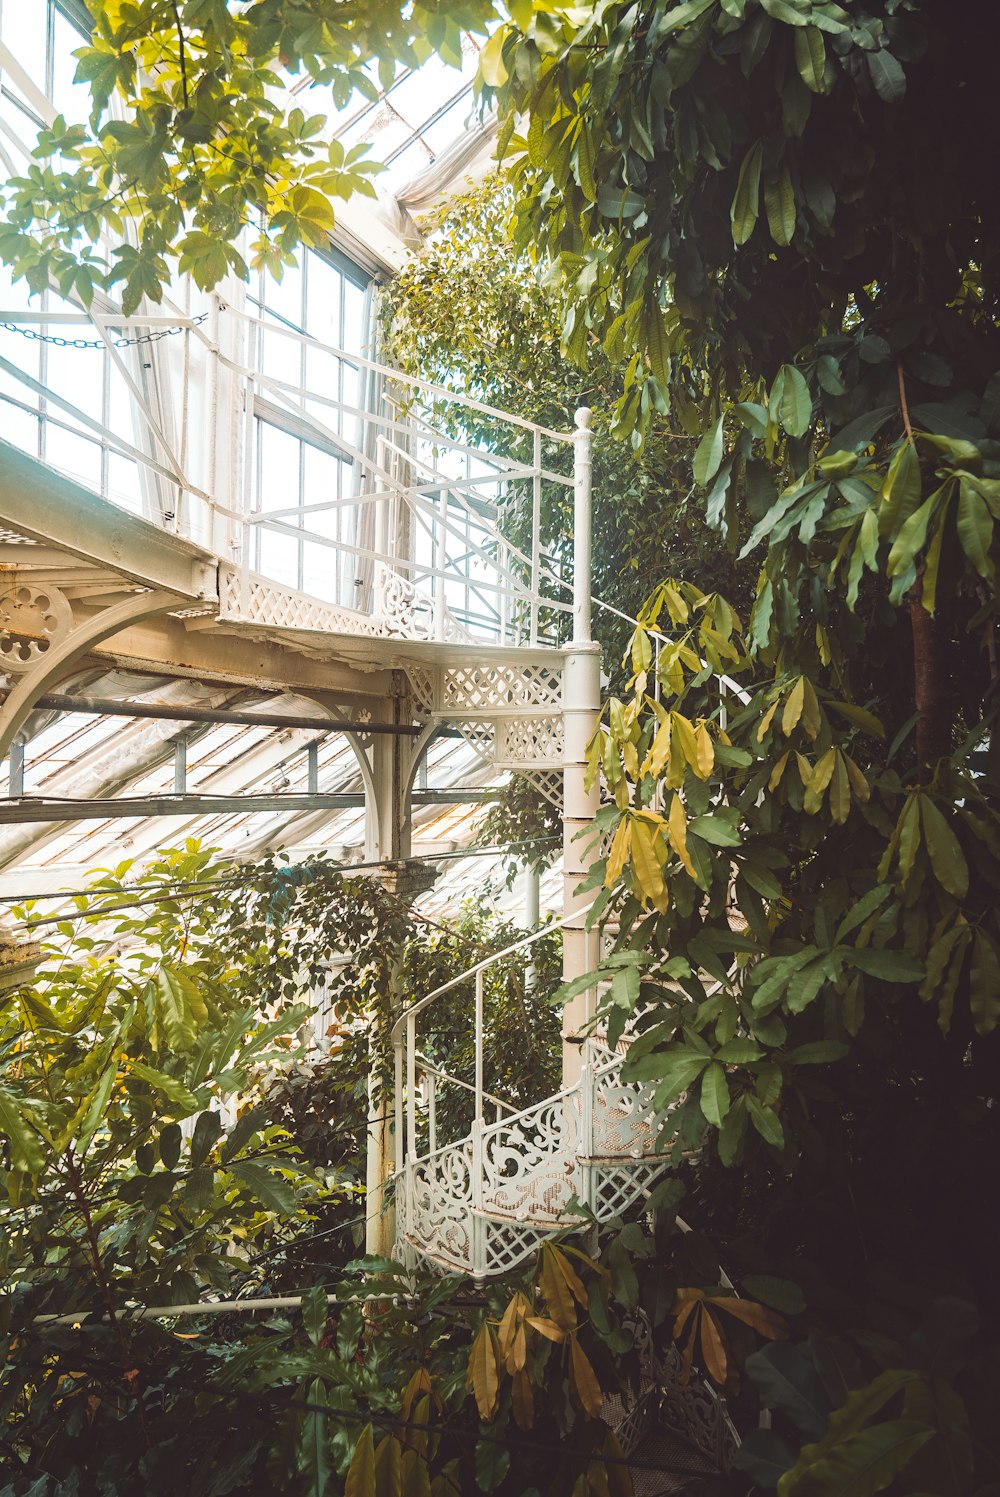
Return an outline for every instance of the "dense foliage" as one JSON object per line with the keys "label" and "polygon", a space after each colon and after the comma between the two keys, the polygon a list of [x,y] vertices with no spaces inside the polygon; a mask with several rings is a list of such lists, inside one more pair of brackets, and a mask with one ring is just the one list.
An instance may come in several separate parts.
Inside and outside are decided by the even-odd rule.
{"label": "dense foliage", "polygon": [[[753,1434],[739,1459],[757,1484],[791,1497],[886,1491],[956,1497],[989,1490],[997,1468],[997,1306],[988,1170],[998,1148],[1000,789],[996,777],[996,539],[1000,505],[997,136],[985,0],[651,0],[517,1],[481,54],[483,91],[499,108],[520,249],[548,263],[568,358],[614,370],[615,433],[655,448],[658,419],[698,440],[691,473],[710,524],[758,570],[751,609],[735,607],[697,572],[654,590],[629,655],[630,681],[609,704],[592,756],[610,794],[601,824],[611,843],[592,880],[621,927],[603,1005],[611,1036],[632,1035],[627,1073],[654,1088],[664,1147],[689,1188],[685,1209],[702,1233],[684,1270],[668,1196],[654,1242],[634,1223],[595,1248],[621,1306],[637,1307],[743,1403],[744,1428],[760,1403],[776,1409],[774,1428]],[[245,63],[218,43],[226,26],[296,25],[289,61],[336,68],[341,36],[322,1],[240,11],[186,0],[179,20],[195,27],[207,84],[202,145],[177,147],[190,107],[180,64],[158,76],[132,130],[158,130],[157,155],[118,159],[95,190],[84,154],[62,183],[41,173],[18,188],[3,252],[33,276],[79,277],[76,235],[91,236],[105,208],[72,220],[72,197],[136,180],[140,244],[118,279],[154,297],[187,227],[172,208],[158,230],[145,183],[176,195],[220,239],[264,204],[246,190],[256,157],[241,156],[232,217],[216,216],[226,189],[198,164],[219,140],[225,91]],[[464,1324],[451,1374],[476,1346],[471,1383],[481,1418],[503,1417],[501,1364],[510,1378],[510,1420],[525,1304]],[[719,1301],[719,1254],[736,1283],[794,1317],[794,1343],[756,1349]],[[517,1463],[470,1477],[482,1490],[551,1490],[511,1439]],[[161,1066],[152,998],[137,1064],[191,1086],[183,1051]],[[593,1393],[580,1362],[575,1385],[557,1383],[554,1427],[565,1436]],[[20,1113],[10,1124],[12,1175],[31,1179],[33,1138]],[[96,46],[131,94],[131,44],[122,30]],[[356,1449],[359,1491],[381,1490],[373,1438]],[[154,36],[178,35],[175,7],[136,7]],[[549,333],[531,357],[575,396]],[[400,11],[365,9],[384,26],[371,48],[393,54]],[[188,257],[205,285],[236,261],[214,254]],[[312,1355],[294,1365],[319,1403],[327,1387]],[[286,134],[273,141],[291,184],[302,155]],[[387,1397],[381,1372],[362,1387],[369,1408]],[[414,6],[404,24],[430,28],[428,10]],[[274,29],[258,55],[272,62],[280,46]],[[445,327],[427,341],[440,369]],[[492,7],[468,4],[461,17],[482,21]],[[308,233],[292,222],[282,252]]]}
{"label": "dense foliage", "polygon": [[[371,100],[399,68],[418,65],[432,51],[459,66],[463,29],[482,30],[494,7],[483,0],[411,3],[388,0],[345,8],[325,0],[260,0],[236,7],[222,0],[86,0],[94,21],[93,39],[81,50],[78,77],[89,85],[95,106],[88,126],[68,126],[61,115],[40,136],[37,162],[7,186],[0,254],[37,292],[53,283],[89,305],[98,287],[119,296],[128,315],[147,297],[158,302],[178,268],[204,287],[262,264],[278,275],[300,247],[325,243],[335,221],[332,200],[375,195],[373,178],[381,167],[367,159],[365,146],[348,149],[325,136],[327,104],[316,115],[288,105],[288,76],[308,74],[339,109],[356,94]],[[244,229],[253,230],[249,248],[236,243]],[[98,242],[105,233],[116,247],[107,255]]]}

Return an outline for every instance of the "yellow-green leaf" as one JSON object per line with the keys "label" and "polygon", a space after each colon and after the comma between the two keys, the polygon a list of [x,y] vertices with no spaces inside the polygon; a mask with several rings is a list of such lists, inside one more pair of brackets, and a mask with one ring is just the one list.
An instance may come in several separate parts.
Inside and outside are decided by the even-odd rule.
{"label": "yellow-green leaf", "polygon": [[741,164],[737,185],[731,207],[731,220],[733,241],[738,246],[746,243],[752,233],[758,219],[763,142],[757,141],[746,153]]}
{"label": "yellow-green leaf", "polygon": [[503,44],[509,33],[509,27],[500,26],[492,35],[485,44],[479,54],[479,72],[484,81],[489,87],[498,88],[507,82],[509,74],[502,56]]}
{"label": "yellow-green leaf", "polygon": [[373,1430],[371,1425],[366,1425],[357,1443],[345,1481],[345,1497],[376,1497]]}
{"label": "yellow-green leaf", "polygon": [[570,1370],[572,1385],[583,1408],[594,1418],[602,1417],[604,1410],[603,1395],[591,1363],[579,1343],[577,1337],[573,1336],[570,1340]]}
{"label": "yellow-green leaf", "polygon": [[925,842],[934,875],[940,885],[957,899],[962,900],[968,892],[969,882],[968,867],[957,837],[944,816],[932,800],[926,795],[921,794],[918,798]]}
{"label": "yellow-green leaf", "polygon": [[784,736],[789,737],[797,725],[802,714],[804,699],[805,678],[800,675],[786,701],[782,715],[781,726]]}

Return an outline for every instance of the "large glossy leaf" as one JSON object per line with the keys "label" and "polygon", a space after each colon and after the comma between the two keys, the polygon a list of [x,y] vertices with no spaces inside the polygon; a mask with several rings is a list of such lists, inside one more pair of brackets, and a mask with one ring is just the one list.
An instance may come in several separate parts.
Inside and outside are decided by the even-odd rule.
{"label": "large glossy leaf", "polygon": [[759,141],[749,148],[741,164],[736,191],[731,205],[731,219],[733,240],[737,246],[744,244],[750,237],[756,224],[759,212],[760,181],[763,147]]}
{"label": "large glossy leaf", "polygon": [[813,1463],[807,1463],[806,1448],[799,1463],[778,1482],[778,1497],[870,1497],[886,1488],[896,1476],[934,1435],[933,1429],[912,1420],[893,1420],[871,1426],[844,1439]]}
{"label": "large glossy leaf", "polygon": [[801,1351],[783,1342],[775,1342],[748,1357],[744,1369],[756,1387],[764,1407],[783,1411],[806,1436],[816,1440],[826,1429],[830,1405],[814,1368]]}
{"label": "large glossy leaf", "polygon": [[693,471],[696,482],[703,486],[707,486],[718,470],[723,456],[723,419],[721,415],[716,422],[706,430],[696,450],[693,467]]}
{"label": "large glossy leaf", "polygon": [[778,413],[781,423],[788,435],[799,438],[808,430],[812,413],[812,400],[805,378],[795,366],[786,364],[781,368],[784,376]]}

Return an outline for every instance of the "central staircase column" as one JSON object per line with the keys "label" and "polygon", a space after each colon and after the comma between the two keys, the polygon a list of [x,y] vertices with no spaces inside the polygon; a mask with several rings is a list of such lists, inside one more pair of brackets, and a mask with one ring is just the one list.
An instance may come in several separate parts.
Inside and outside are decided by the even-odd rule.
{"label": "central staircase column", "polygon": [[[563,862],[564,874],[564,914],[563,979],[568,982],[597,966],[597,934],[586,930],[586,912],[593,899],[593,893],[577,894],[594,854],[585,830],[592,825],[599,803],[599,787],[586,790],[587,747],[597,727],[600,711],[600,647],[592,638],[591,609],[591,412],[584,408],[576,412],[574,516],[574,579],[573,638],[565,650],[563,685],[564,754]],[[563,1087],[575,1085],[581,1075],[583,1031],[594,1010],[595,996],[593,989],[571,1000],[563,1011]]]}

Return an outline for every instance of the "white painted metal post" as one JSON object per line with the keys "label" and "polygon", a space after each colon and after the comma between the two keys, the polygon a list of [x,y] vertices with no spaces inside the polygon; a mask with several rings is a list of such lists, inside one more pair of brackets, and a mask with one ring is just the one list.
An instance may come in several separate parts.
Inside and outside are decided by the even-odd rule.
{"label": "white painted metal post", "polygon": [[536,428],[534,435],[533,458],[531,553],[531,570],[530,585],[531,591],[530,614],[530,642],[533,647],[538,641],[541,547],[540,534],[542,447],[541,432]]}
{"label": "white painted metal post", "polygon": [[[585,788],[588,745],[596,729],[600,710],[600,646],[592,641],[591,598],[592,473],[590,411],[583,408],[576,413],[574,483],[574,559],[573,638],[564,653],[563,696],[564,745],[564,796],[563,819],[564,911],[563,978],[567,982],[595,968],[598,957],[596,933],[586,930],[587,896],[576,892],[587,874],[590,855],[581,836],[592,823],[599,804],[599,787]],[[563,1087],[573,1086],[579,1080],[582,1065],[581,1040],[597,996],[591,990],[570,1001],[563,1011]]]}
{"label": "white painted metal post", "polygon": [[393,1154],[391,1099],[384,1085],[379,1085],[374,1072],[370,1072],[368,1083],[368,1130],[366,1156],[366,1209],[365,1238],[366,1252],[379,1256],[392,1256],[395,1233],[394,1213],[386,1204],[386,1186],[392,1174]]}
{"label": "white painted metal post", "polygon": [[409,1162],[416,1159],[416,1050],[415,1015],[409,1014],[406,1023],[406,1154]]}
{"label": "white painted metal post", "polygon": [[[540,919],[540,876],[537,867],[527,867],[524,874],[525,883],[524,923],[527,931],[534,931],[538,927]],[[525,989],[528,993],[533,990],[537,981],[537,967],[532,949],[532,954],[525,970]]]}
{"label": "white painted metal post", "polygon": [[483,1052],[484,1038],[483,1031],[484,1009],[484,973],[480,969],[475,975],[475,1119],[478,1124],[483,1123]]}
{"label": "white painted metal post", "polygon": [[395,1168],[398,1182],[401,1178],[405,1165],[404,1132],[402,1112],[400,1102],[403,1095],[404,1079],[404,1061],[403,1040],[401,1035],[394,1043],[394,1090],[396,1102],[395,1115]]}

